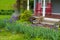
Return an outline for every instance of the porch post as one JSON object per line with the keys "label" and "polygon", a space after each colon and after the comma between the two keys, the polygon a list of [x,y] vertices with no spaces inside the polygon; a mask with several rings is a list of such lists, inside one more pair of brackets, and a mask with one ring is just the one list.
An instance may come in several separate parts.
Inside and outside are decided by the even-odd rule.
{"label": "porch post", "polygon": [[34,11],[35,13],[36,4],[36,0],[34,0]]}
{"label": "porch post", "polygon": [[45,0],[43,0],[43,17],[45,17]]}
{"label": "porch post", "polygon": [[29,10],[29,0],[27,0],[27,10]]}

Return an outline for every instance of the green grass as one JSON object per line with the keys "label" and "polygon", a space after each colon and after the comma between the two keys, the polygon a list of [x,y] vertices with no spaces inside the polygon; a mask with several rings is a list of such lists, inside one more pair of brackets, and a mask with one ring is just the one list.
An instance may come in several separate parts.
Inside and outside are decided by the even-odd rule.
{"label": "green grass", "polygon": [[0,40],[32,40],[32,38],[27,37],[27,35],[20,33],[12,33],[7,31],[3,28],[1,29],[0,30]]}
{"label": "green grass", "polygon": [[16,0],[0,0],[0,11],[1,9],[6,10],[13,9],[13,4],[15,4]]}
{"label": "green grass", "polygon": [[12,16],[10,15],[0,15],[0,20],[7,19],[8,19]]}
{"label": "green grass", "polygon": [[13,34],[11,32],[7,32],[3,29],[1,33],[0,31],[0,40],[44,40],[42,37],[40,38],[35,37],[37,38],[30,38],[26,35],[21,33]]}
{"label": "green grass", "polygon": [[9,32],[3,31],[1,32],[0,33],[0,40],[24,40],[23,37],[24,39],[24,34],[18,33],[20,34],[13,34]]}

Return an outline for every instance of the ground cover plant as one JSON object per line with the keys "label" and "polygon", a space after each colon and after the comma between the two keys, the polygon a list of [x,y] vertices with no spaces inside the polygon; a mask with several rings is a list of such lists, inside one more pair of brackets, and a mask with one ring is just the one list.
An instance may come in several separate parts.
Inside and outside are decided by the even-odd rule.
{"label": "ground cover plant", "polygon": [[[10,17],[10,15],[0,15],[0,28],[1,28],[5,27],[6,23],[6,22]],[[7,16],[8,16],[8,17],[7,18]]]}
{"label": "ground cover plant", "polygon": [[[26,35],[30,38],[35,38],[38,37],[36,38],[42,37],[42,39],[53,40],[58,40],[59,38],[59,31],[54,30],[42,27],[35,27],[28,25],[26,27],[26,24],[18,24],[12,23],[14,24],[10,24],[6,26],[6,29],[9,29],[7,30],[13,33],[22,33]],[[10,25],[11,25],[11,26],[10,27]],[[13,27],[14,27],[14,28],[13,29]]]}

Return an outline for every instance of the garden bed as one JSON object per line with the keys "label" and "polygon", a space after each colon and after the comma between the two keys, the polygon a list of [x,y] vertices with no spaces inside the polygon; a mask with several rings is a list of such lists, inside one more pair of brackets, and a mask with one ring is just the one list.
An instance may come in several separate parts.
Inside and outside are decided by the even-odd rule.
{"label": "garden bed", "polygon": [[[57,30],[46,28],[42,26],[34,26],[29,23],[28,25],[28,22],[24,22],[22,23],[19,21],[14,22],[10,23],[9,21],[7,22],[8,21],[4,22],[1,18],[2,21],[0,21],[4,23],[1,23],[1,27],[3,27],[4,29],[4,31],[0,32],[0,39],[3,40],[9,40],[7,39],[12,40],[60,40],[60,30]],[[5,17],[7,18],[7,16]],[[35,23],[34,25],[36,25]],[[4,20],[4,17],[3,18]],[[9,19],[7,19],[7,20],[8,20]],[[3,24],[3,25],[2,26],[2,24]],[[40,25],[40,24],[39,23],[39,25]],[[4,24],[4,27],[3,26]]]}

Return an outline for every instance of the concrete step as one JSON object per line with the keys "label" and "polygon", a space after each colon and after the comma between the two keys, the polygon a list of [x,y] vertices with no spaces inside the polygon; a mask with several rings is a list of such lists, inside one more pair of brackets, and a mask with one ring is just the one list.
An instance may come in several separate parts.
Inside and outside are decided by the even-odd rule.
{"label": "concrete step", "polygon": [[43,24],[54,25],[54,23],[46,22],[41,22],[41,24]]}
{"label": "concrete step", "polygon": [[47,20],[43,20],[43,22],[53,23],[57,23],[56,22]]}
{"label": "concrete step", "polygon": [[44,18],[44,20],[49,21],[57,22],[60,21],[60,19],[50,18]]}
{"label": "concrete step", "polygon": [[55,23],[60,21],[60,19],[48,18],[44,18],[43,22],[40,23],[43,24],[54,25]]}
{"label": "concrete step", "polygon": [[[55,23],[60,21],[60,19],[51,18],[47,18],[45,17],[41,23],[42,24],[54,25]],[[40,23],[36,20],[34,20],[33,23]],[[37,16],[37,18],[38,18],[38,17]]]}

